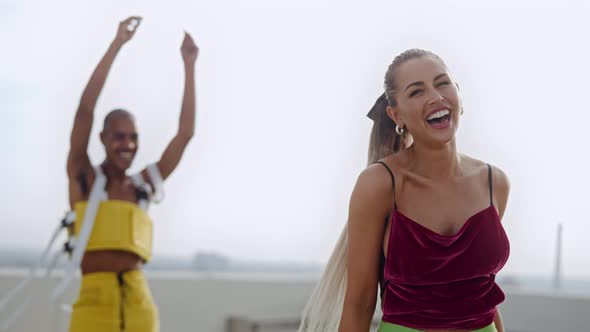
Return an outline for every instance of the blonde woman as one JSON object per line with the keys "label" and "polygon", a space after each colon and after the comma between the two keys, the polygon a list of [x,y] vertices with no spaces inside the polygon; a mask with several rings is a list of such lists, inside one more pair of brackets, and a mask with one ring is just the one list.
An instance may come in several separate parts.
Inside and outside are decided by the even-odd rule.
{"label": "blonde woman", "polygon": [[441,58],[428,51],[412,49],[397,56],[387,70],[385,77],[385,92],[367,115],[374,121],[369,147],[369,165],[360,175],[351,196],[347,226],[342,235],[322,277],[305,309],[299,331],[313,332],[326,331],[352,332],[369,331],[376,306],[379,288],[383,314],[378,332],[416,331],[441,332],[459,331],[504,332],[502,321],[497,307],[506,297],[495,281],[495,276],[508,260],[509,242],[501,223],[509,193],[509,179],[499,168],[457,152],[456,134],[463,111],[458,86]]}

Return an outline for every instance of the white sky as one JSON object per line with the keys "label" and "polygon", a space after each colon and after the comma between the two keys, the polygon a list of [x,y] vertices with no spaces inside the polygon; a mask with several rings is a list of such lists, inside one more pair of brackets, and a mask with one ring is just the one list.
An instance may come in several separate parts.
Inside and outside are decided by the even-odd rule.
{"label": "white sky", "polygon": [[214,250],[238,259],[325,262],[345,222],[349,196],[358,173],[365,167],[370,121],[364,116],[382,90],[383,74],[395,55],[408,48],[417,47],[432,50],[445,59],[461,88],[465,111],[458,139],[461,151],[503,168],[511,178],[512,193],[504,221],[513,249],[506,273],[549,274],[552,270],[556,224],[564,223],[564,272],[567,277],[590,277],[590,240],[588,150],[586,145],[590,113],[588,97],[590,71],[588,38],[590,6],[583,1],[487,1],[451,0],[425,1],[277,1],[268,0],[172,1],[105,1],[95,2],[0,0],[0,86],[1,136],[0,247],[40,248],[67,207],[65,160],[74,111],[87,78],[113,38],[119,21],[132,14],[145,17],[134,39],[120,52],[97,107],[90,151],[94,163],[104,158],[98,139],[99,122],[110,109],[123,106],[136,114],[140,132],[140,149],[134,170],[157,159],[176,129],[183,87],[182,63],[179,50],[183,28],[192,33],[201,49],[197,70],[198,92],[197,134],[179,167],[167,183],[167,200],[151,210],[155,221],[155,253],[188,257],[198,250]]}

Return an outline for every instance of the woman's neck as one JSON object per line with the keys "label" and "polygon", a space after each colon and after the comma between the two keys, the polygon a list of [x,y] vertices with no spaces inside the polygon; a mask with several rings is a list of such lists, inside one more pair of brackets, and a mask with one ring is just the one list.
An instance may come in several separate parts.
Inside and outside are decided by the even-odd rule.
{"label": "woman's neck", "polygon": [[448,179],[454,177],[463,175],[460,165],[460,156],[457,152],[455,138],[451,142],[440,147],[433,147],[420,144],[414,141],[412,145],[406,149],[410,159],[409,166],[410,170],[418,175],[432,180],[443,179]]}
{"label": "woman's neck", "polygon": [[123,181],[127,179],[126,170],[122,169],[116,167],[107,160],[105,160],[101,165],[102,168],[104,173],[110,181]]}

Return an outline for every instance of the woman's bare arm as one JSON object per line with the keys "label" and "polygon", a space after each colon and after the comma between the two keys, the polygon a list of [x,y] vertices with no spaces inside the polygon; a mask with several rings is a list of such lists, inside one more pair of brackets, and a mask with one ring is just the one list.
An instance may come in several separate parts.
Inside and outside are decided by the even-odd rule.
{"label": "woman's bare arm", "polygon": [[371,165],[359,177],[350,199],[348,224],[349,240],[347,249],[347,286],[342,315],[338,332],[364,332],[369,331],[377,301],[377,294],[379,275],[379,264],[382,253],[385,228],[385,220],[392,207],[392,186],[389,174],[381,165]]}

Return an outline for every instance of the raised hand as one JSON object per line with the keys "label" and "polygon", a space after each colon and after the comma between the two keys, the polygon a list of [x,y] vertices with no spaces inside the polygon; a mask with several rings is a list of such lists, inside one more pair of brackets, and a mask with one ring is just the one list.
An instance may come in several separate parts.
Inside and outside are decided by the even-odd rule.
{"label": "raised hand", "polygon": [[138,27],[141,22],[142,18],[138,16],[132,16],[120,22],[115,40],[116,41],[122,44],[126,43],[128,41],[132,38]]}
{"label": "raised hand", "polygon": [[184,38],[181,47],[181,53],[185,64],[194,64],[198,56],[199,49],[198,48],[194,42],[194,41],[189,33],[185,32]]}
{"label": "raised hand", "polygon": [[169,143],[157,164],[159,170],[163,179],[165,179],[176,169],[182,157],[189,142],[193,137],[195,130],[196,106],[195,75],[195,62],[198,56],[199,50],[189,33],[185,33],[181,48],[181,52],[184,64],[185,79],[184,84],[184,91],[178,129],[177,133]]}

